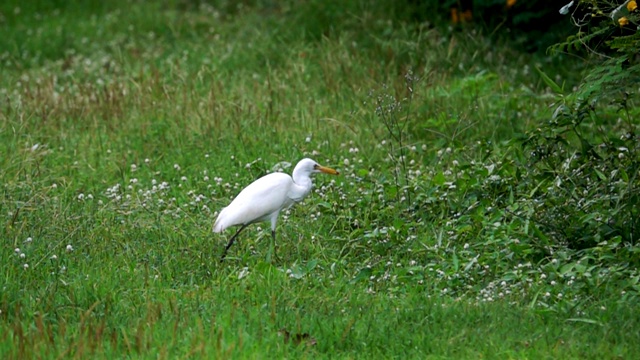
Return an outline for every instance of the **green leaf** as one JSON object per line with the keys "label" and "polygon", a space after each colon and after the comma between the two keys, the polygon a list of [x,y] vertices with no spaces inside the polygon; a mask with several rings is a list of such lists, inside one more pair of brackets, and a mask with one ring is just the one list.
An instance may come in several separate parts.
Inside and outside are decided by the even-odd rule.
{"label": "green leaf", "polygon": [[452,261],[455,274],[456,273],[457,273],[459,269],[459,261],[458,257],[454,251]]}
{"label": "green leaf", "polygon": [[564,92],[562,88],[557,84],[547,75],[540,68],[536,67],[537,72],[539,73],[544,83],[548,86],[556,93],[562,95]]}
{"label": "green leaf", "polygon": [[595,320],[586,318],[570,318],[565,320],[567,322],[579,322],[597,325],[602,326],[602,323],[599,322]]}
{"label": "green leaf", "polygon": [[443,173],[441,172],[440,172],[436,174],[433,179],[434,184],[441,186],[445,183],[446,180]]}
{"label": "green leaf", "polygon": [[372,269],[370,268],[362,268],[358,273],[351,281],[351,283],[355,283],[359,282],[363,280],[368,280],[372,273]]}
{"label": "green leaf", "polygon": [[318,264],[318,260],[316,259],[312,259],[314,260],[311,260],[307,263],[306,268],[307,272],[311,272],[317,265]]}
{"label": "green leaf", "polygon": [[627,172],[623,169],[625,168],[620,168],[619,171],[621,177],[624,181],[628,183],[629,182],[629,178]]}
{"label": "green leaf", "polygon": [[470,260],[464,268],[464,272],[468,272],[471,267],[475,264],[477,263],[477,257],[474,258]]}
{"label": "green leaf", "polygon": [[549,242],[549,238],[534,224],[531,225],[532,229],[535,235],[536,236],[543,241],[548,244]]}
{"label": "green leaf", "polygon": [[393,220],[393,226],[397,229],[401,229],[403,228],[405,223],[405,219],[401,218],[402,217],[398,217]]}
{"label": "green leaf", "polygon": [[307,273],[307,272],[302,270],[301,268],[296,266],[297,267],[292,268],[291,275],[294,279],[300,279],[304,277]]}
{"label": "green leaf", "polygon": [[317,206],[322,207],[326,209],[331,209],[331,204],[327,202],[321,202],[317,203]]}

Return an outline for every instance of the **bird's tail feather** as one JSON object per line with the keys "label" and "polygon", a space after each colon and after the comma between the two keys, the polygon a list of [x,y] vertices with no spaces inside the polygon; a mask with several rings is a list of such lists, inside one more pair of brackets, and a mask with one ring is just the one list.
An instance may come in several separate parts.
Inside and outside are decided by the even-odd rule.
{"label": "bird's tail feather", "polygon": [[227,227],[226,223],[223,221],[223,217],[224,211],[227,208],[223,208],[225,209],[222,209],[215,222],[213,228],[213,232],[218,233],[224,231]]}

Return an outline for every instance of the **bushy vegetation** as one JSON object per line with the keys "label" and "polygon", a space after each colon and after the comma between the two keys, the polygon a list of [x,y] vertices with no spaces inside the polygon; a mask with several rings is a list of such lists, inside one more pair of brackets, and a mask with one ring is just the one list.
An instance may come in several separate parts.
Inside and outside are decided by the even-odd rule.
{"label": "bushy vegetation", "polygon": [[[630,357],[638,353],[639,235],[639,191],[637,11],[632,1],[611,5],[596,1],[576,1],[564,17],[576,25],[576,33],[544,54],[523,52],[507,36],[412,19],[412,10],[394,2],[205,2],[183,1],[148,2],[124,1],[2,2],[0,10],[0,130],[1,234],[0,353],[3,358],[95,357],[294,357],[575,358]],[[218,211],[252,180],[272,171],[290,172],[294,163],[305,156],[341,170],[340,178],[316,177],[314,192],[305,202],[281,215],[277,247],[280,260],[272,259],[269,228],[261,223],[247,228],[222,265],[218,260],[228,237],[211,234],[211,226]]]}

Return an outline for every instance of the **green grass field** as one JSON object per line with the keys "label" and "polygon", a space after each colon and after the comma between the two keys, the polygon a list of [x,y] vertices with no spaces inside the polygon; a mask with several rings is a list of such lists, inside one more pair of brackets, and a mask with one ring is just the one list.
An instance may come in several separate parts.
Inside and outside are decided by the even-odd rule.
{"label": "green grass field", "polygon": [[[567,89],[578,84],[583,63],[577,58],[523,53],[469,29],[453,32],[414,23],[391,20],[400,10],[357,0],[346,5],[316,1],[251,4],[226,2],[213,6],[186,1],[124,1],[4,2],[0,7],[0,219],[3,230],[0,236],[0,359],[48,358],[217,358],[630,359],[640,353],[638,251],[606,240],[588,252],[565,247],[533,220],[537,210],[521,197],[552,185],[526,183],[527,152],[516,140],[551,119],[556,95],[545,85],[536,67]],[[243,187],[264,174],[281,169],[289,173],[304,156],[341,171],[340,176],[316,175],[314,191],[305,201],[279,217],[277,247],[272,245],[268,223],[253,225],[242,234],[223,264],[218,261],[233,228],[222,234],[211,233],[215,216]]]}

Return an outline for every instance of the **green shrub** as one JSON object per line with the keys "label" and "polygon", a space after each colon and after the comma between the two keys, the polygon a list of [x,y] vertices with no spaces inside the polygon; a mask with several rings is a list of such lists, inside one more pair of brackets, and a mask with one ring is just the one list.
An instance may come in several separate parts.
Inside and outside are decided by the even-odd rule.
{"label": "green shrub", "polygon": [[587,73],[581,85],[568,92],[541,72],[543,79],[556,94],[555,110],[552,118],[538,129],[530,133],[524,143],[530,155],[527,165],[548,191],[541,186],[537,191],[542,210],[537,212],[539,221],[546,223],[545,227],[573,248],[591,248],[601,242],[614,240],[636,246],[640,232],[639,223],[640,208],[638,195],[640,182],[638,175],[640,160],[637,131],[637,104],[635,100],[640,71],[637,55],[640,46],[637,26],[633,28],[629,25],[638,23],[638,10],[634,0],[615,4],[602,1],[579,1],[574,8],[569,3],[563,9],[580,30],[564,42],[553,46],[550,50],[584,51],[595,64]]}
{"label": "green shrub", "polygon": [[[413,92],[392,91],[383,87],[381,94],[374,93],[375,117],[385,126],[388,142],[381,142],[393,167],[392,178],[380,176],[376,181],[382,201],[374,205],[375,210],[371,223],[393,224],[364,232],[372,253],[370,267],[362,270],[363,279],[388,273],[380,260],[398,253],[431,264],[439,264],[438,281],[433,287],[457,296],[474,289],[484,300],[500,297],[496,284],[506,283],[511,291],[531,296],[531,302],[546,305],[556,302],[572,308],[597,293],[637,296],[639,278],[636,270],[640,262],[638,242],[640,235],[640,139],[638,131],[637,85],[640,81],[632,43],[619,40],[621,35],[612,31],[604,43],[609,45],[610,55],[602,60],[595,54],[590,55],[591,62],[579,84],[569,89],[538,70],[547,90],[553,112],[529,113],[537,126],[506,142],[481,141],[461,144],[448,143],[430,159],[429,171],[419,171],[412,161],[414,147],[408,146],[418,134],[404,128],[428,124],[428,117],[415,116],[421,105],[415,101]],[[428,278],[428,266],[408,273],[407,278]],[[429,233],[426,241],[412,237],[415,229],[426,229]],[[554,284],[563,284],[563,291],[554,295]],[[448,94],[455,94],[458,84],[452,84]],[[362,251],[354,245],[353,252]],[[621,26],[610,20],[614,27]]]}

